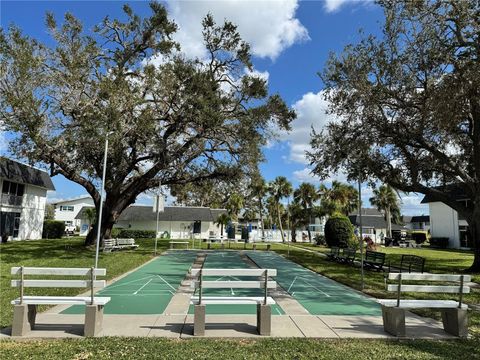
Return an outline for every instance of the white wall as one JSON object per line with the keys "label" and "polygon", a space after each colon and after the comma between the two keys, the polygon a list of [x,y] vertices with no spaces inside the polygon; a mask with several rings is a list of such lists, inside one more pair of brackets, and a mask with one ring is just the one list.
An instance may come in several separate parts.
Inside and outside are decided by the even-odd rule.
{"label": "white wall", "polygon": [[[20,223],[18,237],[13,240],[30,240],[41,239],[45,212],[46,196],[47,189],[25,184],[24,194],[22,198],[22,206],[12,206],[4,205],[0,206],[0,210],[3,212],[13,212],[20,213]],[[0,180],[0,190],[3,185],[3,181]]]}
{"label": "white wall", "polygon": [[449,247],[454,248],[460,248],[458,213],[454,210],[448,206],[440,202],[429,203],[430,219],[430,231],[432,237],[449,237]]}
{"label": "white wall", "polygon": [[[87,206],[93,206],[94,204],[93,199],[89,197],[85,198],[72,200],[63,202],[55,203],[55,220],[62,221],[71,221],[73,225],[77,226],[81,226],[81,220],[75,218],[78,214],[82,207]],[[71,211],[60,211],[60,206],[73,206],[75,210]]]}

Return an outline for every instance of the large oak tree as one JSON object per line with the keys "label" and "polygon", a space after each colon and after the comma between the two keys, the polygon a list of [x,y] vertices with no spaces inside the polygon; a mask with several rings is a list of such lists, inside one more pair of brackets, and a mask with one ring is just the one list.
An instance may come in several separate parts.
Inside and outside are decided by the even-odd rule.
{"label": "large oak tree", "polygon": [[[66,14],[62,25],[58,25],[51,13],[45,18],[53,41],[43,43],[24,34],[15,25],[0,33],[0,93],[1,97],[0,120],[5,129],[16,135],[9,148],[13,154],[34,163],[49,164],[53,175],[60,174],[84,187],[92,197],[98,210],[101,201],[99,180],[103,169],[103,144],[108,134],[109,143],[103,217],[100,222],[102,238],[109,236],[113,225],[124,209],[134,202],[138,195],[157,186],[159,182],[167,186],[238,175],[248,165],[261,159],[261,147],[268,137],[268,130],[275,123],[285,130],[295,116],[278,95],[268,96],[266,81],[252,72],[249,46],[241,40],[235,25],[227,21],[218,26],[208,14],[203,21],[203,35],[207,58],[190,60],[177,51],[179,46],[170,39],[176,28],[162,5],[152,2],[150,16],[143,18],[135,14],[130,7],[124,6],[124,19],[106,18],[91,31],[84,30],[80,21],[70,14]],[[98,221],[87,237],[86,244],[93,244]],[[154,55],[160,60],[155,65],[151,60]]]}
{"label": "large oak tree", "polygon": [[[422,193],[441,201],[454,209],[467,220],[475,248],[475,256],[471,270],[480,271],[480,4],[476,1],[443,0],[439,1],[379,1],[386,15],[382,37],[368,36],[358,43],[346,47],[342,54],[331,56],[322,75],[325,85],[331,112],[339,116],[339,121],[331,124],[321,133],[313,133],[310,158],[317,174],[325,176],[332,170],[345,169],[352,179],[358,177],[360,171],[363,178],[377,179],[401,191]],[[470,201],[457,201],[459,192]],[[452,193],[453,186],[460,190]]]}

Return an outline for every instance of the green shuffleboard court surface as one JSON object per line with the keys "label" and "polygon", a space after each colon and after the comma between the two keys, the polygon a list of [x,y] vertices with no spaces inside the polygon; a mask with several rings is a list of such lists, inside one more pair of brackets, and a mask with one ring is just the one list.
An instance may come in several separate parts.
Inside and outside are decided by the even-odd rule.
{"label": "green shuffleboard court surface", "polygon": [[283,288],[313,315],[381,315],[381,308],[375,301],[361,294],[350,288],[314,272],[288,260],[274,252],[250,251],[245,253],[261,268],[277,268],[277,274],[276,281]]}
{"label": "green shuffleboard court surface", "polygon": [[[190,251],[174,251],[165,254],[152,261],[133,272],[96,293],[97,296],[102,296],[111,297],[110,302],[105,306],[104,313],[109,314],[162,314],[184,278],[191,267],[196,257],[196,252]],[[76,305],[68,308],[61,313],[63,314],[83,314],[86,306]]]}
{"label": "green shuffleboard court surface", "polygon": [[[237,269],[242,268],[250,268],[246,262],[241,257],[239,252],[235,251],[224,251],[222,252],[208,252],[205,261],[203,268]],[[206,305],[206,314],[256,314],[256,305]],[[203,296],[257,296],[261,297],[264,293],[262,289],[209,289],[203,289]],[[202,279],[212,281],[219,280],[252,280],[252,277],[233,277],[229,276],[219,277],[206,276]],[[281,315],[285,312],[276,304],[272,306],[272,315]],[[194,309],[192,304],[189,309],[189,314],[194,314]]]}

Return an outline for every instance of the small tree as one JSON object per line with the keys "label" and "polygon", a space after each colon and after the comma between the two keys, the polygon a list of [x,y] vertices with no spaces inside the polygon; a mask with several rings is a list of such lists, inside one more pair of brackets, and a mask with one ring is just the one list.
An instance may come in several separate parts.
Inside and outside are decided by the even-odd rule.
{"label": "small tree", "polygon": [[221,213],[217,218],[215,222],[215,224],[219,225],[221,228],[221,237],[223,237],[223,234],[224,226],[226,226],[230,223],[231,219],[229,215],[225,213]]}
{"label": "small tree", "polygon": [[283,230],[280,207],[281,205],[280,200],[291,195],[293,189],[291,184],[284,176],[280,176],[275,178],[276,179],[269,184],[269,191],[272,196],[273,201],[275,205],[278,220],[282,239],[282,242],[285,242],[285,238]]}
{"label": "small tree", "polygon": [[89,228],[89,231],[96,222],[97,218],[97,217],[95,208],[87,208],[84,210],[84,214],[87,219]]}
{"label": "small tree", "polygon": [[315,211],[314,207],[314,203],[319,197],[319,196],[313,184],[307,183],[302,183],[299,188],[295,190],[293,194],[294,200],[297,203],[301,206],[302,211],[297,211],[295,216],[301,216],[302,218],[300,222],[306,226],[308,232],[309,242],[312,242],[312,238],[310,228],[309,226],[311,219],[314,215]]}
{"label": "small tree", "polygon": [[55,216],[55,206],[52,204],[46,204],[45,209],[45,214],[44,219],[47,220],[54,220]]}
{"label": "small tree", "polygon": [[348,217],[338,214],[334,215],[328,219],[325,225],[325,238],[326,242],[329,247],[338,247],[342,248],[351,247],[353,243],[354,234],[353,227]]}
{"label": "small tree", "polygon": [[374,196],[369,199],[372,205],[375,205],[380,211],[384,211],[387,224],[387,236],[391,238],[392,236],[392,213],[399,213],[400,208],[398,198],[393,188],[387,185],[381,185],[378,189],[374,189],[373,192]]}

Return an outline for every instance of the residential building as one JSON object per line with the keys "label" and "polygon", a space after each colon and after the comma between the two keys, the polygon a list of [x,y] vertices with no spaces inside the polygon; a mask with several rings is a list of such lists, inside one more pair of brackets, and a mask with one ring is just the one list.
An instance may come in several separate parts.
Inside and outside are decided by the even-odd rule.
{"label": "residential building", "polygon": [[88,206],[93,207],[94,205],[93,199],[88,195],[78,197],[64,200],[60,201],[52,202],[55,208],[55,220],[59,221],[63,221],[67,225],[73,225],[79,228],[81,224],[81,220],[76,218],[80,211],[83,207]]}
{"label": "residential building", "polygon": [[2,190],[0,202],[0,237],[12,240],[32,240],[41,238],[45,213],[46,197],[48,190],[55,190],[54,186],[48,173],[38,169],[4,157],[0,157],[0,187]]}
{"label": "residential building", "polygon": [[408,230],[416,230],[429,231],[430,229],[430,216],[428,215],[418,215],[416,216],[404,216],[403,215],[402,220]]}
{"label": "residential building", "polygon": [[[180,239],[187,239],[192,236],[200,238],[220,237],[220,227],[214,223],[218,216],[227,210],[221,209],[211,209],[207,207],[195,207],[165,206],[163,212],[158,213],[159,227],[159,233],[169,232],[171,238]],[[157,219],[157,214],[152,206],[135,205],[131,205],[123,211],[114,227],[115,228],[138,230],[149,230],[156,231]],[[85,236],[88,232],[90,226],[83,210],[90,206],[85,206],[80,211],[76,217],[80,222],[80,235]],[[223,234],[226,236],[225,229]]]}
{"label": "residential building", "polygon": [[[376,243],[380,243],[383,238],[387,236],[387,223],[384,214],[378,210],[374,208],[361,208],[362,222],[362,233],[363,237],[369,237]],[[360,228],[360,217],[358,211],[352,213],[348,216],[351,222],[356,228]],[[406,229],[404,226],[391,223],[392,231],[405,231]]]}
{"label": "residential building", "polygon": [[[449,248],[457,248],[468,249],[473,247],[472,241],[469,232],[468,224],[465,218],[458,214],[458,212],[435,197],[427,195],[420,201],[429,205],[430,221],[430,232],[432,238],[449,238]],[[461,188],[455,185],[448,185],[443,189],[448,192],[458,201],[466,202],[470,201],[467,195],[463,192]]]}

